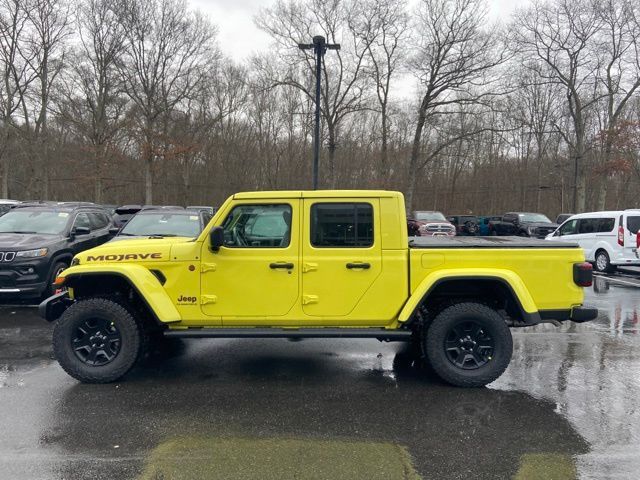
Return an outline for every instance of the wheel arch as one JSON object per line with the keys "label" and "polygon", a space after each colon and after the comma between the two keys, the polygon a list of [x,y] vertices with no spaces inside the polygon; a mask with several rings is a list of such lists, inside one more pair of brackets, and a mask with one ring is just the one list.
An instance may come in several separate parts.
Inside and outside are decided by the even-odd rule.
{"label": "wheel arch", "polygon": [[539,323],[541,319],[536,306],[529,292],[521,278],[512,271],[503,271],[495,270],[491,272],[452,272],[440,271],[425,278],[411,296],[400,313],[398,321],[408,326],[416,317],[416,313],[422,308],[433,308],[450,298],[481,299],[493,304],[498,308],[504,309],[512,320],[517,324],[533,325]]}
{"label": "wheel arch", "polygon": [[133,303],[136,307],[144,312],[155,324],[160,325],[181,321],[181,317],[175,306],[162,286],[161,282],[150,270],[138,265],[118,265],[113,267],[107,266],[91,266],[91,270],[85,270],[80,266],[72,267],[64,271],[65,285],[73,290],[74,299],[99,295],[120,296]]}

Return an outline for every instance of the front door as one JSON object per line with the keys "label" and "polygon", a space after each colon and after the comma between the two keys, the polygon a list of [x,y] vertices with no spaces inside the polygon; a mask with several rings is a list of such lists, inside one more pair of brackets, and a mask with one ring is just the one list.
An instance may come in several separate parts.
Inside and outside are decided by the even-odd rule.
{"label": "front door", "polygon": [[299,237],[299,200],[293,199],[287,202],[265,204],[253,202],[235,203],[226,215],[222,225],[225,239],[224,244],[217,252],[211,252],[207,241],[203,244],[201,271],[201,307],[204,314],[222,317],[223,323],[260,324],[272,317],[284,316],[295,306],[299,296]]}
{"label": "front door", "polygon": [[305,315],[317,317],[347,316],[356,309],[359,302],[381,273],[382,269],[382,255],[378,215],[378,199],[347,203],[343,200],[334,202],[324,199],[305,199],[303,208],[306,219],[303,236],[302,261],[303,280],[302,303]]}

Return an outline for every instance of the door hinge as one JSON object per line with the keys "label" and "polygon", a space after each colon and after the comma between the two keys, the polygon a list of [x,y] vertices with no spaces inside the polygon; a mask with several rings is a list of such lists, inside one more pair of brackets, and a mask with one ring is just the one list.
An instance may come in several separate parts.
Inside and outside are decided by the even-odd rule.
{"label": "door hinge", "polygon": [[313,271],[317,271],[318,265],[317,263],[311,263],[307,262],[303,264],[303,273],[305,273]]}
{"label": "door hinge", "polygon": [[217,301],[217,296],[213,295],[202,295],[201,298],[201,305],[209,304],[218,302]]}
{"label": "door hinge", "polygon": [[303,295],[302,298],[302,305],[306,305],[319,302],[319,297],[316,295]]}
{"label": "door hinge", "polygon": [[217,267],[217,264],[213,263],[202,263],[201,266],[201,272],[204,273],[211,271],[216,271]]}

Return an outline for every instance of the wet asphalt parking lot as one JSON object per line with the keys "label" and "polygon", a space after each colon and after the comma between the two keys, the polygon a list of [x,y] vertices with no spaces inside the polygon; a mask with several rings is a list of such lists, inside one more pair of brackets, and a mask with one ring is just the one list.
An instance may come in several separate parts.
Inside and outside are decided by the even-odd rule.
{"label": "wet asphalt parking lot", "polygon": [[402,343],[380,343],[374,340],[196,340],[172,342],[114,385],[84,385],[67,376],[52,358],[50,342],[51,327],[38,317],[33,307],[0,306],[0,479],[22,479],[321,478],[524,479],[640,479],[640,273],[628,271],[612,276],[599,276],[587,293],[586,302],[601,309],[595,322],[514,330],[514,353],[511,365],[499,380],[482,389],[459,389],[443,384],[414,364]]}

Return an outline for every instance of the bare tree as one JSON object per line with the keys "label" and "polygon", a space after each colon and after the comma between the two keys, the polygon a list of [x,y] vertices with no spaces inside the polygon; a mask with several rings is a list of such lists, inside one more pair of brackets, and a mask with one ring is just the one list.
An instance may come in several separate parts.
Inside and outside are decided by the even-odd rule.
{"label": "bare tree", "polygon": [[301,51],[297,48],[298,43],[308,43],[314,35],[322,34],[329,43],[340,43],[342,48],[325,56],[322,69],[321,114],[326,126],[328,149],[328,187],[336,186],[336,152],[339,130],[342,122],[351,114],[364,108],[367,78],[363,73],[363,69],[367,53],[367,45],[354,29],[352,19],[355,14],[356,0],[338,0],[327,2],[320,0],[308,0],[298,3],[278,1],[273,7],[263,10],[256,20],[256,24],[273,38],[278,56],[283,60],[281,65],[269,65],[274,86],[292,86],[300,90],[310,99],[314,99],[313,76],[315,62],[313,51]]}
{"label": "bare tree", "polygon": [[406,2],[402,0],[366,0],[359,3],[352,22],[352,28],[365,44],[368,58],[365,67],[365,72],[373,77],[376,98],[380,111],[381,136],[379,176],[387,177],[389,168],[388,151],[390,120],[389,106],[392,82],[392,78],[397,74],[403,57],[403,42],[407,41],[408,17],[406,10]]}
{"label": "bare tree", "polygon": [[[48,118],[53,87],[63,67],[66,50],[65,40],[69,35],[70,10],[68,5],[62,0],[33,0],[33,7],[29,9],[29,14],[32,32],[31,46],[33,53],[29,62],[31,70],[34,72],[37,85],[33,103],[33,124],[30,120],[31,116],[28,112],[28,102],[22,101],[24,109],[25,133],[32,143],[35,155],[40,159],[40,167],[42,175],[41,188],[41,194],[44,199],[49,199],[50,178],[49,153],[50,142]],[[34,175],[30,180],[36,180]]]}
{"label": "bare tree", "polygon": [[[601,19],[602,27],[598,34],[592,47],[593,54],[599,57],[599,65],[598,78],[605,102],[604,114],[604,126],[602,134],[603,165],[602,172],[615,170],[615,162],[613,156],[613,147],[618,126],[628,104],[640,87],[640,7],[636,2],[628,0],[606,0],[593,6]],[[602,174],[596,205],[596,209],[601,210],[605,208],[607,189],[607,174]]]}
{"label": "bare tree", "polygon": [[14,133],[14,115],[21,108],[27,89],[36,76],[29,68],[34,55],[29,50],[28,46],[29,36],[29,8],[22,0],[1,0],[0,5],[0,64],[2,76],[2,82],[0,86],[0,112],[2,124],[2,132],[0,148],[0,168],[2,197],[9,198],[9,179],[11,160],[7,155],[10,142]]}
{"label": "bare tree", "polygon": [[570,148],[574,164],[574,179],[573,211],[578,212],[584,211],[586,200],[585,192],[586,176],[584,165],[588,144],[588,114],[599,98],[596,87],[597,58],[593,56],[589,46],[603,23],[592,0],[557,0],[553,3],[536,1],[528,10],[521,13],[513,29],[516,48],[522,56],[535,56],[550,68],[538,71],[543,79],[560,84],[565,89],[570,131],[558,124],[558,130]]}
{"label": "bare tree", "polygon": [[425,126],[434,124],[436,117],[450,113],[456,113],[456,108],[466,105],[477,104],[492,93],[485,88],[493,82],[488,76],[489,72],[503,61],[503,55],[495,50],[497,39],[496,30],[485,29],[487,8],[483,0],[422,0],[417,15],[417,52],[409,66],[413,74],[418,78],[420,99],[407,174],[409,180],[406,189],[406,203],[409,210],[413,207],[413,198],[417,181],[427,165],[444,149],[466,137],[480,132],[462,127],[456,134],[431,136],[437,143],[432,142],[428,151],[424,151],[423,137]]}
{"label": "bare tree", "polygon": [[125,83],[126,92],[133,103],[140,120],[139,134],[140,155],[144,171],[145,202],[153,203],[153,174],[154,160],[162,156],[162,144],[157,139],[163,132],[158,130],[163,116],[168,114],[195,91],[204,79],[208,63],[217,55],[214,43],[215,29],[201,14],[189,11],[184,0],[123,0],[120,7],[122,23],[124,27],[126,49],[120,67]]}
{"label": "bare tree", "polygon": [[69,126],[87,141],[93,162],[94,190],[94,202],[101,203],[103,196],[103,177],[106,164],[109,158],[109,150],[115,147],[113,143],[117,134],[123,129],[126,100],[123,94],[123,83],[117,69],[117,65],[122,56],[124,43],[124,32],[117,13],[117,0],[88,0],[80,6],[77,20],[79,45],[65,79],[65,84],[60,89],[60,115]]}

